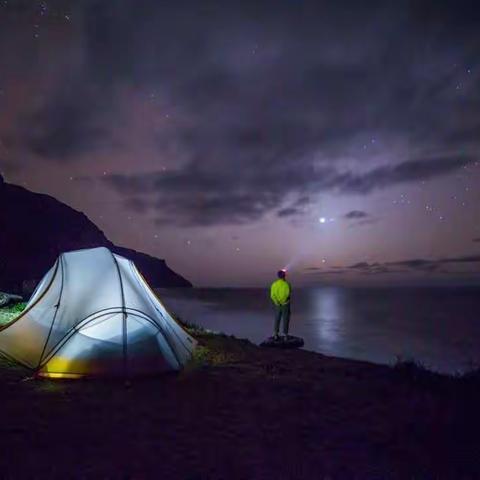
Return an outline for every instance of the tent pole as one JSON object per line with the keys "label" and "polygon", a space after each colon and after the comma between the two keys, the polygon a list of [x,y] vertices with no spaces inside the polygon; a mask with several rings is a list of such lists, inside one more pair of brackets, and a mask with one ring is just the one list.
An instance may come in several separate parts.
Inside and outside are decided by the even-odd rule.
{"label": "tent pole", "polygon": [[127,383],[129,376],[128,373],[128,362],[127,357],[128,353],[127,342],[127,316],[124,287],[120,267],[116,258],[114,254],[110,252],[118,273],[120,288],[121,292],[122,310],[123,317],[122,322],[122,328],[123,360],[123,366],[124,376]]}
{"label": "tent pole", "polygon": [[42,365],[42,361],[53,329],[58,313],[61,304],[64,287],[64,261],[63,254],[61,254],[59,260],[61,272],[61,285],[57,304],[55,306],[55,311],[49,331],[41,354],[39,360],[37,367],[35,370],[35,375],[37,375]]}

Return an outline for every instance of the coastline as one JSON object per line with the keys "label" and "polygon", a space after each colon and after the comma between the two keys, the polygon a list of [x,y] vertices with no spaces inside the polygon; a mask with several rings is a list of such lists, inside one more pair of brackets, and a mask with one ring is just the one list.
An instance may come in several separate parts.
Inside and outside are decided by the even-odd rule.
{"label": "coastline", "polygon": [[243,478],[465,478],[480,475],[479,440],[480,419],[477,412],[480,395],[479,373],[457,378],[428,372],[413,364],[406,363],[391,367],[331,357],[303,350],[283,351],[258,347],[248,341],[191,328],[200,345],[190,364],[180,374],[144,379],[134,379],[129,389],[120,381],[23,381],[28,372],[1,359],[0,388],[3,394],[3,416],[0,449],[13,453],[0,459],[3,475],[14,477],[31,474],[33,464],[37,477],[114,477],[200,479]]}

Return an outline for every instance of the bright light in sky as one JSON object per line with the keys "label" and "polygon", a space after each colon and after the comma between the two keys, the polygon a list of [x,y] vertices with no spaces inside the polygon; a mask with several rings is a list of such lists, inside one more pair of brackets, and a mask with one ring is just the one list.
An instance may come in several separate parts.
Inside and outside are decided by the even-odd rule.
{"label": "bright light in sky", "polygon": [[326,218],[324,217],[320,217],[319,220],[319,222],[323,224],[324,223],[326,223]]}

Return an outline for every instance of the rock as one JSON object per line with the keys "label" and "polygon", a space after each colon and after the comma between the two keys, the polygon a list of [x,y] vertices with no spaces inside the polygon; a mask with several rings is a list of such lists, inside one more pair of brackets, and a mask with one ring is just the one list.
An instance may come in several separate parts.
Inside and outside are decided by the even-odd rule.
{"label": "rock", "polygon": [[273,337],[270,337],[266,340],[259,345],[264,347],[284,349],[299,348],[304,347],[304,340],[299,337],[289,335],[287,340],[281,336],[277,338]]}
{"label": "rock", "polygon": [[5,307],[11,304],[20,303],[23,299],[21,296],[17,295],[0,292],[0,307]]}
{"label": "rock", "polygon": [[33,291],[32,285],[36,284],[51,267],[62,252],[86,248],[105,247],[133,261],[145,277],[148,283],[154,288],[165,287],[192,287],[190,282],[170,269],[164,261],[136,251],[114,245],[94,223],[88,219],[86,215],[73,209],[50,196],[32,192],[22,187],[5,183],[2,176],[0,184],[0,289],[19,294],[23,292],[25,285],[25,293]]}

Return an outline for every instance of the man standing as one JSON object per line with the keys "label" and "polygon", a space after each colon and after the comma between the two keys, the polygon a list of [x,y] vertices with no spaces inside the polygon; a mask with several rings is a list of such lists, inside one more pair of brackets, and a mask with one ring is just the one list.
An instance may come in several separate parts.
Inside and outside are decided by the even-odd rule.
{"label": "man standing", "polygon": [[280,270],[277,274],[278,279],[272,283],[270,290],[270,296],[275,308],[274,340],[279,340],[279,333],[280,323],[283,318],[283,329],[284,339],[288,340],[288,335],[290,315],[290,303],[291,287],[289,283],[285,280],[286,276],[286,270]]}

